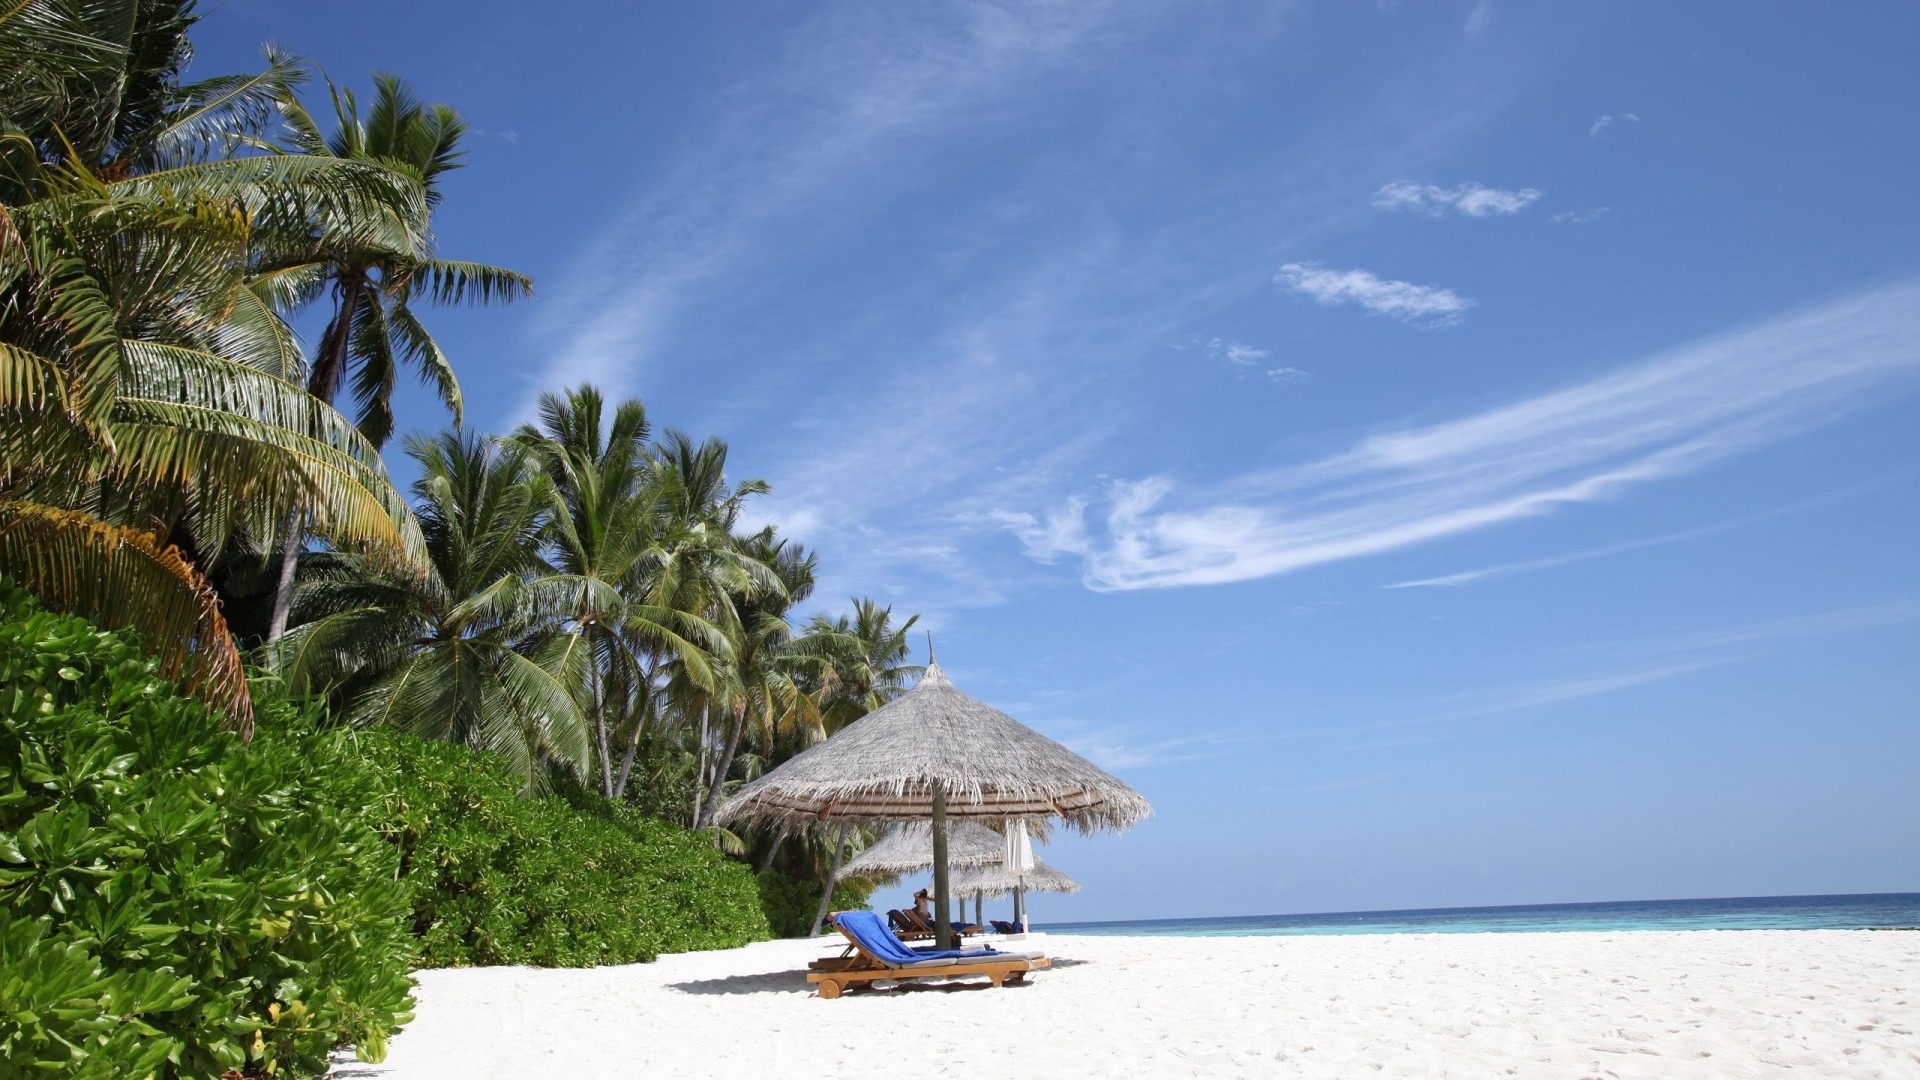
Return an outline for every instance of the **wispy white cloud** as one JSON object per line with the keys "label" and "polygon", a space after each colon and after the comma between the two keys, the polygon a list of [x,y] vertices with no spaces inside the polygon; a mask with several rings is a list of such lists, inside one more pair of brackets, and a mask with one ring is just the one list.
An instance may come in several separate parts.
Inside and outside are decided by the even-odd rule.
{"label": "wispy white cloud", "polygon": [[1554,223],[1563,223],[1584,224],[1595,220],[1609,212],[1611,208],[1607,206],[1601,206],[1596,208],[1559,212],[1552,215],[1549,220]]}
{"label": "wispy white cloud", "polygon": [[1506,189],[1490,187],[1471,181],[1450,188],[1402,180],[1383,185],[1373,196],[1371,204],[1380,209],[1414,211],[1437,217],[1453,212],[1473,218],[1517,214],[1540,199],[1544,193],[1536,188]]}
{"label": "wispy white cloud", "polygon": [[1464,33],[1469,37],[1478,37],[1484,32],[1492,20],[1494,11],[1492,0],[1478,0],[1468,14],[1464,27]]}
{"label": "wispy white cloud", "polygon": [[1261,362],[1269,358],[1270,352],[1244,343],[1214,337],[1207,344],[1206,349],[1209,356],[1218,360],[1223,360],[1234,367],[1251,368],[1260,366]]}
{"label": "wispy white cloud", "polygon": [[1271,352],[1242,342],[1216,337],[1206,341],[1205,351],[1208,356],[1243,374],[1259,374],[1272,383],[1285,386],[1300,385],[1311,381],[1312,375],[1309,371],[1293,366],[1269,364]]}
{"label": "wispy white cloud", "polygon": [[905,151],[931,135],[1029,107],[1034,84],[1075,66],[1100,36],[1131,21],[1106,2],[1060,5],[1028,0],[984,4],[961,0],[905,16],[885,9],[822,10],[790,39],[788,55],[720,99],[730,106],[714,121],[712,142],[680,155],[681,165],[602,235],[547,304],[544,334],[556,356],[529,384],[547,388],[592,380],[615,392],[631,391],[648,361],[667,343],[690,300],[730,271],[759,257],[761,232],[824,199],[844,199],[846,184],[878,185],[876,162]]}
{"label": "wispy white cloud", "polygon": [[1231,752],[1230,740],[1211,734],[1165,738],[1142,737],[1137,733],[1108,730],[1066,737],[1064,743],[1105,770],[1120,771],[1221,758]]}
{"label": "wispy white cloud", "polygon": [[1634,551],[1683,542],[1748,527],[1836,502],[1851,497],[1880,484],[1850,486],[1840,491],[1715,524],[1548,557],[1506,563],[1433,577],[1392,583],[1381,587],[1388,589],[1435,587],[1458,587],[1481,581],[1510,577],[1609,557]]}
{"label": "wispy white cloud", "polygon": [[1901,600],[1814,613],[1768,619],[1734,626],[1654,636],[1633,641],[1581,647],[1572,651],[1582,654],[1650,655],[1677,658],[1725,654],[1805,638],[1899,625],[1920,620],[1920,601]]}
{"label": "wispy white cloud", "polygon": [[1455,321],[1476,302],[1448,289],[1383,278],[1363,269],[1338,270],[1323,268],[1313,263],[1287,263],[1274,277],[1275,284],[1307,297],[1324,306],[1337,306],[1349,303],[1407,322],[1432,326],[1446,325]]}
{"label": "wispy white cloud", "polygon": [[1602,114],[1590,125],[1589,138],[1599,137],[1617,123],[1622,122],[1636,123],[1641,120],[1636,114],[1629,112],[1616,115],[1610,114]]}
{"label": "wispy white cloud", "polygon": [[1835,634],[1878,629],[1920,621],[1920,601],[1896,602],[1764,620],[1673,635],[1581,648],[1576,652],[1604,660],[1606,666],[1550,676],[1393,706],[1393,720],[1336,726],[1296,733],[1296,737],[1367,737],[1347,749],[1364,750],[1450,740],[1484,734],[1551,707],[1667,681],[1780,653],[1799,641]]}
{"label": "wispy white cloud", "polygon": [[1895,391],[1911,389],[1920,370],[1920,281],[1909,280],[1692,344],[1577,385],[1446,422],[1373,436],[1350,449],[1318,460],[1237,478],[1209,490],[1185,494],[1168,475],[1111,482],[1103,496],[1103,518],[1089,525],[1090,499],[1072,499],[1043,515],[1008,513],[1000,518],[1033,557],[1077,556],[1089,587],[1111,590],[1222,583],[1259,578],[1393,550],[1623,495],[1644,484],[1692,473],[1808,430]]}
{"label": "wispy white cloud", "polygon": [[[1152,344],[1192,335],[1196,315],[1225,312],[1272,273],[1272,251],[1305,251],[1369,212],[1352,198],[1351,177],[1430,168],[1497,112],[1498,103],[1440,58],[1412,56],[1382,100],[1419,102],[1410,110],[1367,98],[1339,104],[1342,120],[1280,152],[1255,154],[1173,205],[1155,197],[1156,177],[1132,167],[1129,132],[1152,139],[1183,129],[1210,93],[1179,78],[1191,70],[1261,70],[1288,21],[1266,17],[1194,23],[1167,7],[1029,0],[940,0],[913,10],[849,3],[813,5],[755,70],[654,159],[665,169],[579,259],[574,276],[548,281],[538,334],[550,363],[528,382],[549,387],[591,378],[613,393],[645,392],[656,414],[693,429],[731,434],[740,475],[765,477],[775,489],[753,512],[822,552],[816,605],[868,594],[950,626],[1033,585],[1068,576],[1010,551],[997,508],[1053,505],[1101,450],[1140,423],[1139,373],[1152,369]],[[1118,103],[1149,69],[1170,92],[1101,113],[1070,135],[1053,129],[1051,109],[1068,100]],[[893,211],[912,224],[896,239],[913,272],[875,257],[873,223]],[[1222,367],[1282,387],[1304,376],[1274,356],[1237,366],[1221,354]],[[941,163],[992,160],[990,182],[953,187]],[[1046,153],[1002,160],[1010,138],[1044,132]],[[1125,209],[1145,198],[1155,209],[1145,221]],[[873,266],[871,277],[845,277],[848,265]]]}

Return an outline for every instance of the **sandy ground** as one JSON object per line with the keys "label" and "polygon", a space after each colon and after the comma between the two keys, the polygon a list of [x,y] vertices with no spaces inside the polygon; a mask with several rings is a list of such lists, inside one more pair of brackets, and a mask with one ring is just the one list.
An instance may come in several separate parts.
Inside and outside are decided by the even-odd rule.
{"label": "sandy ground", "polygon": [[1716,1078],[1771,1076],[1920,1078],[1920,932],[1816,931],[1667,932],[1224,938],[1045,937],[1055,969],[1031,975],[1028,985],[991,989],[983,982],[852,993],[830,1002],[813,996],[800,971],[809,957],[826,953],[818,942],[770,942],[730,951],[667,956],[654,964],[572,971],[507,968],[421,972],[418,1014],[382,1066],[342,1065],[336,1076],[390,1080],[649,1077],[1052,1077],[1107,1076]]}

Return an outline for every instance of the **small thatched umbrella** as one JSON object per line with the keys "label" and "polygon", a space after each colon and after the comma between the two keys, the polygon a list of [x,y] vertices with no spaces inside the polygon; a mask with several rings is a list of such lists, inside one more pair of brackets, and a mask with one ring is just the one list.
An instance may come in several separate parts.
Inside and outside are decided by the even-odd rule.
{"label": "small thatched umbrella", "polygon": [[[929,869],[935,864],[931,822],[915,821],[896,825],[839,870],[834,880],[850,877],[902,874]],[[948,824],[947,860],[949,867],[978,867],[1004,862],[1006,838],[981,823],[964,820]],[[980,903],[976,901],[975,921],[980,922]],[[965,891],[961,891],[963,917]]]}
{"label": "small thatched umbrella", "polygon": [[1061,871],[1035,858],[1030,870],[1022,876],[1003,863],[979,866],[960,870],[954,875],[953,888],[962,893],[970,892],[989,897],[1011,894],[1015,896],[1015,920],[1024,930],[1026,922],[1022,900],[1026,892],[1072,893],[1079,891],[1080,885]]}
{"label": "small thatched umbrella", "polygon": [[960,870],[954,875],[953,884],[956,889],[980,892],[988,896],[1005,895],[1018,889],[1055,893],[1074,893],[1080,890],[1080,885],[1057,868],[1036,859],[1032,870],[1024,875],[1017,875],[1000,865],[984,865]]}
{"label": "small thatched umbrella", "polygon": [[999,820],[1058,817],[1082,831],[1120,830],[1147,818],[1152,808],[1136,791],[1067,748],[957,690],[932,661],[914,689],[741,788],[719,811],[720,820],[748,818],[803,825],[835,820],[932,820],[937,941],[950,947],[947,817]]}
{"label": "small thatched umbrella", "polygon": [[[903,874],[927,869],[935,865],[931,822],[915,821],[894,826],[840,869],[835,878]],[[962,821],[948,824],[947,856],[949,867],[979,867],[1004,861],[1005,838],[977,821]]]}

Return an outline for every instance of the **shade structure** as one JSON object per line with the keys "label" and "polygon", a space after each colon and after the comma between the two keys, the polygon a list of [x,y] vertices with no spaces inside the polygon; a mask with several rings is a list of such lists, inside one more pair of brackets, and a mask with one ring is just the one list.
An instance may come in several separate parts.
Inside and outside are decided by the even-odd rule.
{"label": "shade structure", "polygon": [[938,785],[949,817],[991,819],[1057,817],[1084,832],[1122,829],[1145,819],[1152,811],[1147,801],[1129,786],[1058,743],[957,690],[934,661],[914,689],[741,788],[718,812],[722,820],[749,818],[805,826],[833,820],[927,820]]}
{"label": "shade structure", "polygon": [[1084,832],[1122,829],[1149,817],[1152,807],[1136,791],[1079,755],[955,688],[933,660],[912,690],[744,786],[719,809],[719,820],[753,819],[803,827],[836,820],[932,820],[938,945],[950,948],[947,819],[1058,818]]}
{"label": "shade structure", "polygon": [[1018,888],[1028,892],[1074,893],[1080,890],[1079,884],[1058,869],[1036,859],[1032,870],[1023,876],[1014,874],[1001,863],[961,869],[955,872],[952,878],[952,888],[959,893],[980,893],[987,896],[998,896],[1010,893]]}
{"label": "shade structure", "polygon": [[[897,824],[890,828],[876,841],[844,865],[839,872],[838,878],[900,874],[930,869],[934,863],[932,827],[930,820]],[[1003,861],[1004,837],[976,821],[951,822],[948,831],[948,866],[953,867],[974,867]]]}

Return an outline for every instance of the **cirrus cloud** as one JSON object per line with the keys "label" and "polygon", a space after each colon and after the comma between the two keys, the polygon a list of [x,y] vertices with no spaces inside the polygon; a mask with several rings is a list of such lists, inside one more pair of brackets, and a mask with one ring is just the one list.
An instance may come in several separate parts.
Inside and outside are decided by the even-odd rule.
{"label": "cirrus cloud", "polygon": [[1005,512],[996,517],[1035,559],[1079,558],[1085,584],[1102,591],[1170,587],[1251,580],[1380,553],[1622,496],[1649,483],[1693,473],[1809,430],[1920,382],[1920,279],[1913,279],[1751,327],[1698,341],[1579,384],[1448,421],[1376,435],[1324,458],[1233,478],[1210,489],[1186,493],[1167,475],[1111,482],[1105,491],[1103,515],[1089,519],[1096,500],[1075,496],[1044,515]]}

